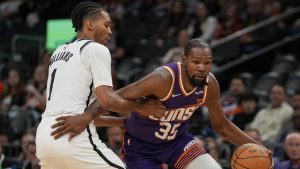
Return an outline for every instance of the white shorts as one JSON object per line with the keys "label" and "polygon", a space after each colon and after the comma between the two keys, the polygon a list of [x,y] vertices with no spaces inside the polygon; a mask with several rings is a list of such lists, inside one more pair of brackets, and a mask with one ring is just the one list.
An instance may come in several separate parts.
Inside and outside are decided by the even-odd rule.
{"label": "white shorts", "polygon": [[76,136],[69,142],[67,137],[70,135],[65,135],[60,138],[56,140],[49,134],[54,130],[50,127],[55,123],[55,119],[59,116],[53,116],[49,117],[43,117],[38,127],[36,137],[36,153],[38,158],[39,158],[42,169],[117,169],[125,169],[124,165],[120,158],[102,142],[99,138],[94,125],[90,124],[83,132]]}

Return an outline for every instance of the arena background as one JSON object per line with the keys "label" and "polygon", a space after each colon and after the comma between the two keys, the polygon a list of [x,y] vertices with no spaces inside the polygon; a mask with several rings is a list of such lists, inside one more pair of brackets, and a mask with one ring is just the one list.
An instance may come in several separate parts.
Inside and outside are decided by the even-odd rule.
{"label": "arena background", "polygon": [[[282,147],[286,133],[292,130],[300,131],[299,121],[300,113],[300,57],[299,45],[300,39],[300,0],[294,0],[160,0],[105,0],[96,2],[102,3],[110,14],[113,22],[112,27],[113,34],[109,46],[112,55],[114,88],[117,89],[139,79],[156,68],[166,63],[178,60],[182,53],[183,47],[190,38],[202,38],[210,43],[213,53],[214,64],[212,70],[219,81],[222,94],[222,101],[226,115],[243,130],[253,132],[255,138],[274,151],[274,158],[280,162],[291,158]],[[49,57],[57,45],[73,40],[75,33],[71,27],[70,16],[71,11],[80,0],[4,0],[0,0],[0,128],[0,168],[39,168],[35,153],[34,134],[45,106],[44,97]],[[207,149],[210,154],[225,168],[230,168],[230,157],[235,147],[213,133],[209,123],[208,113],[204,106],[196,111],[190,123],[190,130]],[[270,125],[280,126],[267,130],[258,125],[253,124],[256,115],[273,103],[269,99],[271,89],[276,83],[284,87],[287,96],[285,102],[293,108],[293,113]],[[122,136],[120,128],[99,128],[100,138],[109,145],[119,155]],[[109,115],[119,116],[112,111]],[[277,131],[269,137],[269,133],[274,133],[273,129]]]}

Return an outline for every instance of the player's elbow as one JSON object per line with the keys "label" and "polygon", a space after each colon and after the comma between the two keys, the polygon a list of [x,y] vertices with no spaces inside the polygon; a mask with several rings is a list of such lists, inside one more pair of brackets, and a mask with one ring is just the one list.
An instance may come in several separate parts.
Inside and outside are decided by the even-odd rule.
{"label": "player's elbow", "polygon": [[213,130],[217,133],[222,133],[223,128],[220,126],[213,126]]}
{"label": "player's elbow", "polygon": [[212,123],[212,127],[215,132],[219,134],[222,133],[225,127],[224,128],[224,123]]}
{"label": "player's elbow", "polygon": [[107,97],[100,100],[100,106],[105,109],[107,110],[111,110],[112,106],[113,108],[113,103],[112,99],[109,98],[111,97]]}

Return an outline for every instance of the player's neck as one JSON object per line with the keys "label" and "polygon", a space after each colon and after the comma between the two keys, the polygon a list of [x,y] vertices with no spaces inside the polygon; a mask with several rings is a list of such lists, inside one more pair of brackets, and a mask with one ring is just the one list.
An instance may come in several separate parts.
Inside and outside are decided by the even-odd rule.
{"label": "player's neck", "polygon": [[181,64],[181,76],[183,88],[184,88],[186,92],[189,92],[195,89],[197,87],[192,86],[192,85],[189,80],[186,74],[186,70]]}
{"label": "player's neck", "polygon": [[82,32],[78,32],[77,37],[76,39],[79,40],[79,39],[83,39],[95,41],[92,37],[92,36],[87,35],[87,34]]}

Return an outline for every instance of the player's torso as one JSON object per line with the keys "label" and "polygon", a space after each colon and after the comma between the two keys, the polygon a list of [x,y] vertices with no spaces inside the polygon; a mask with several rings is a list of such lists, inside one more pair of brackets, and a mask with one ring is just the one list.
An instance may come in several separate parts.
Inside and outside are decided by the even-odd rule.
{"label": "player's torso", "polygon": [[93,81],[91,72],[88,67],[84,66],[82,63],[80,55],[83,49],[87,44],[92,42],[87,40],[79,40],[72,43],[63,45],[58,48],[53,54],[50,59],[50,63],[49,70],[47,86],[47,102],[46,109],[44,115],[76,114],[82,113],[87,106],[87,103],[89,103],[96,98],[95,97],[92,91],[94,90],[92,85]]}
{"label": "player's torso", "polygon": [[190,92],[186,92],[182,84],[180,68],[180,63],[172,63],[164,67],[172,74],[173,79],[173,83],[168,95],[168,96],[160,101],[165,105],[167,110],[164,117],[160,119],[157,119],[151,116],[147,117],[142,117],[136,113],[132,113],[131,117],[127,120],[126,127],[128,133],[133,136],[141,140],[148,142],[157,144],[164,143],[171,141],[183,134],[187,134],[188,120],[192,115],[195,110],[204,102],[206,94],[207,88],[207,78],[202,85],[196,88]]}

